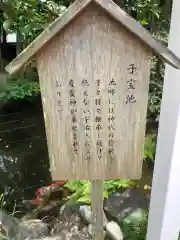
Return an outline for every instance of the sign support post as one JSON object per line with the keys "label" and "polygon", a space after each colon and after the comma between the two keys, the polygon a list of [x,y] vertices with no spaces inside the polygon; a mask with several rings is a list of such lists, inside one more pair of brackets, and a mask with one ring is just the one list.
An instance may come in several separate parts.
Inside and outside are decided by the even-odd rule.
{"label": "sign support post", "polygon": [[104,238],[103,221],[103,188],[104,184],[103,180],[94,180],[92,181],[91,182],[91,187],[92,191],[91,192],[92,212],[92,216],[93,222],[92,220],[93,232],[93,240],[103,240]]}

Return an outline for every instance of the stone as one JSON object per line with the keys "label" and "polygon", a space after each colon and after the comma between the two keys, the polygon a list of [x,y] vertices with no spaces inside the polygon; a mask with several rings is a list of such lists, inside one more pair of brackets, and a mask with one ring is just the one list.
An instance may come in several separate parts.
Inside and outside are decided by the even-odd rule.
{"label": "stone", "polygon": [[150,195],[150,191],[145,191],[145,190],[141,188],[133,187],[134,188],[121,189],[121,191],[112,194],[109,198],[105,200],[104,207],[104,209],[109,220],[111,220],[117,222],[121,228],[125,239],[142,239],[142,236],[145,236],[145,234],[147,226],[147,216],[149,205]]}
{"label": "stone", "polygon": [[61,213],[59,217],[59,218],[54,225],[54,226],[51,231],[51,236],[55,237],[57,236],[62,238],[62,240],[90,240],[91,238],[89,234],[88,233],[87,225],[83,222],[79,215],[78,211],[79,207],[77,208],[76,209],[73,205],[72,209],[70,206],[65,208],[64,207],[63,212],[61,208]]}
{"label": "stone", "polygon": [[125,219],[138,211],[138,213],[141,208],[143,212],[147,212],[148,210],[149,205],[150,193],[149,191],[143,191],[142,189],[134,187],[135,188],[131,188],[123,189],[120,192],[114,193],[107,199],[105,200],[104,205],[104,209],[108,218],[109,219],[113,220],[116,222],[120,223]]}
{"label": "stone", "polygon": [[90,235],[91,237],[93,233],[93,228],[92,224],[89,224],[88,227],[88,232]]}
{"label": "stone", "polygon": [[110,222],[106,225],[106,229],[107,235],[110,239],[115,240],[123,240],[123,234],[121,229],[119,225],[115,222],[112,221]]}
{"label": "stone", "polygon": [[0,210],[0,223],[1,227],[7,234],[10,238],[12,238],[16,235],[18,226],[19,226],[20,220],[12,216],[7,214],[2,210]]}
{"label": "stone", "polygon": [[[92,223],[92,216],[91,207],[87,205],[82,205],[84,206],[80,206],[79,210],[81,217],[82,215],[83,220],[87,222],[88,224]],[[103,213],[103,226],[105,227],[107,225],[108,221],[106,216],[104,212]]]}
{"label": "stone", "polygon": [[139,226],[139,225],[146,217],[147,212],[144,210],[140,208],[139,209],[135,209],[137,210],[135,211],[125,218],[123,219],[123,223],[128,224],[130,224],[134,226]]}
{"label": "stone", "polygon": [[46,223],[45,223],[38,219],[32,219],[34,220],[29,220],[21,222],[19,225],[16,237],[15,236],[14,240],[29,240],[35,238],[41,238],[49,235],[49,225]]}

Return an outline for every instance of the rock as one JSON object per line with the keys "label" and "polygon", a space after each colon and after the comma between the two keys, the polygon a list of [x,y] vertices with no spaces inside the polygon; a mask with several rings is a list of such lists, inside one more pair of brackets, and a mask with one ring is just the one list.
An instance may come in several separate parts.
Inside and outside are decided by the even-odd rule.
{"label": "rock", "polygon": [[115,193],[110,196],[106,201],[105,199],[104,209],[109,219],[113,220],[119,224],[123,232],[125,239],[138,239],[145,235],[147,224],[147,214],[149,205],[150,193],[149,191],[144,191],[143,189],[139,188],[128,188],[130,189],[125,189],[120,191],[119,193]]}
{"label": "rock", "polygon": [[12,238],[16,235],[18,226],[20,222],[20,220],[16,218],[5,213],[4,211],[0,210],[0,218],[1,228],[4,229],[4,230],[10,238]]}
{"label": "rock", "polygon": [[[90,206],[86,205],[82,205],[84,206],[80,206],[79,210],[81,217],[82,215],[83,220],[85,220],[88,224],[92,223],[92,214]],[[108,221],[105,214],[104,213],[103,211],[103,226],[105,227],[107,225]]]}
{"label": "rock", "polygon": [[128,224],[130,224],[134,226],[139,226],[140,223],[146,218],[147,212],[144,210],[140,208],[139,209],[135,209],[137,210],[125,218],[123,219],[123,223]]}
{"label": "rock", "polygon": [[115,240],[123,240],[123,235],[122,231],[120,227],[117,223],[112,221],[113,222],[109,222],[106,226],[107,237],[108,235],[110,239]]}
{"label": "rock", "polygon": [[[87,205],[82,205],[84,206],[80,206],[79,211],[81,216],[85,222],[87,222],[88,225],[89,223],[88,227],[88,231],[89,235],[91,235],[92,237],[93,231],[92,218],[92,214],[91,207]],[[105,214],[104,213],[103,211],[103,226],[106,227],[106,226],[108,222],[108,221]],[[104,232],[104,237],[105,235],[105,230]]]}
{"label": "rock", "polygon": [[49,235],[49,225],[45,223],[44,224],[41,220],[35,219],[31,220],[29,220],[21,222],[19,225],[17,234],[14,240],[24,240],[28,239],[28,240],[36,238],[41,238]]}
{"label": "rock", "polygon": [[[20,221],[4,213],[1,213],[0,217],[2,222],[4,223],[3,227],[7,230],[6,232],[10,233],[11,240],[66,240],[64,239],[73,240],[90,240],[91,238],[88,232],[87,225],[83,222],[78,213],[78,208],[73,207],[69,207],[65,208],[61,213],[59,217],[52,221],[50,225],[38,219],[28,220],[24,221]],[[51,231],[50,229],[51,226]]]}
{"label": "rock", "polygon": [[88,232],[90,235],[91,237],[93,233],[93,231],[92,226],[93,228],[92,224],[89,224],[88,227]]}
{"label": "rock", "polygon": [[148,211],[150,195],[150,192],[146,192],[139,188],[129,188],[127,189],[123,189],[119,192],[117,193],[113,193],[109,198],[105,200],[104,207],[104,209],[106,213],[108,218],[115,221],[120,223],[121,222],[132,215],[133,216],[140,209],[144,212]]}
{"label": "rock", "polygon": [[[104,236],[106,235],[110,238],[114,240],[121,240],[123,239],[123,235],[120,227],[117,223],[113,222],[109,222],[108,224],[108,221],[104,213],[103,218],[103,225],[106,230],[106,233],[104,230]],[[92,223],[92,214],[90,206],[84,205],[85,206],[80,206],[80,210],[79,208],[80,213],[84,220],[91,224],[88,225],[88,232],[92,237],[92,229],[93,227],[91,223]]]}
{"label": "rock", "polygon": [[81,219],[78,212],[75,210],[79,209],[74,207],[74,205],[71,209],[71,207],[66,207],[61,213],[59,217],[59,218],[54,225],[54,226],[51,231],[51,236],[56,237],[60,237],[63,239],[62,240],[66,239],[71,240],[90,240],[91,238],[89,234],[88,235],[88,230],[86,225]]}
{"label": "rock", "polygon": [[20,220],[7,214],[1,210],[0,211],[0,224],[2,229],[6,232],[8,237],[13,240],[29,240],[33,238],[41,237],[49,235],[49,229],[48,224],[44,223],[40,220],[36,219],[37,220],[30,220],[21,222]]}

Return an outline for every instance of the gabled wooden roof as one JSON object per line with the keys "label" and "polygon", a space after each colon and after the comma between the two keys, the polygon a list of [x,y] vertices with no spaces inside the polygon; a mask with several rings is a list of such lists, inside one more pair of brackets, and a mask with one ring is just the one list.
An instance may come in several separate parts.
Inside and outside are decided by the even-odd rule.
{"label": "gabled wooden roof", "polygon": [[34,57],[39,50],[59,32],[88,5],[89,3],[94,2],[100,6],[103,9],[112,17],[120,23],[127,29],[134,34],[140,39],[148,46],[150,47],[154,54],[159,56],[162,60],[166,62],[175,68],[180,69],[180,59],[170,50],[161,43],[154,37],[139,23],[131,17],[125,12],[117,5],[111,0],[76,0],[68,9],[64,14],[57,19],[44,31],[23,51],[5,68],[11,75],[19,70],[30,60]]}

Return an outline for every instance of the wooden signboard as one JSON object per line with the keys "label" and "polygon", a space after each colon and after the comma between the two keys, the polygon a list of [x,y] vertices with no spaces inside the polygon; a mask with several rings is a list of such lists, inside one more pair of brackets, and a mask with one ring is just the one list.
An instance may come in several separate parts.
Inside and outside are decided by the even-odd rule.
{"label": "wooden signboard", "polygon": [[110,0],[78,0],[70,6],[67,12],[53,23],[33,42],[6,68],[8,72],[13,73],[17,71],[32,58],[36,57],[39,75],[49,153],[51,170],[53,180],[86,179],[92,180],[117,179],[136,179],[141,177],[147,104],[151,55],[155,53],[174,67],[180,68],[180,61],[172,52],[157,41],[139,24],[114,3]]}
{"label": "wooden signboard", "polygon": [[150,50],[122,26],[113,20],[99,7],[91,4],[73,22],[60,33],[38,53],[37,58],[44,112],[51,166],[52,179],[115,179],[119,178],[124,179],[140,178],[143,155],[143,148],[148,95],[150,60]]}

